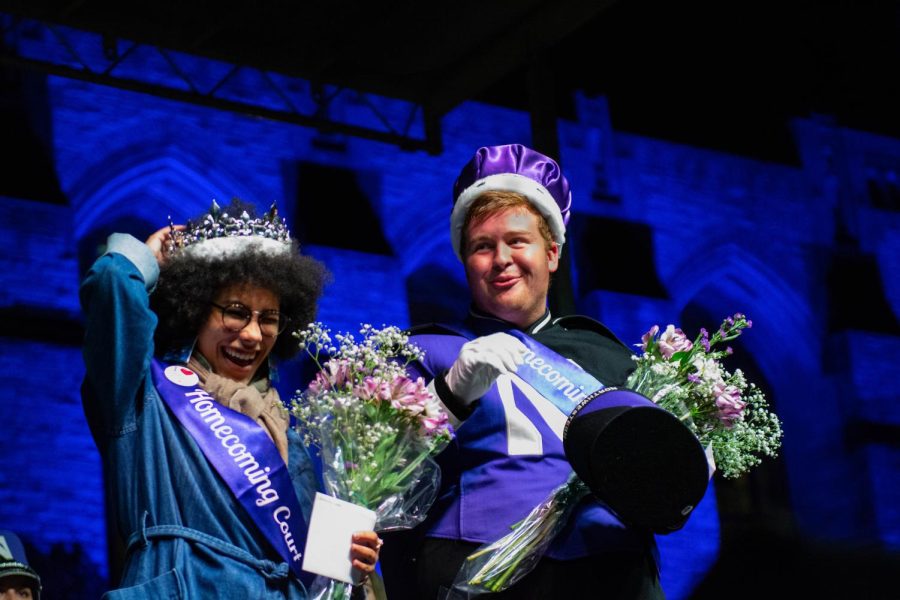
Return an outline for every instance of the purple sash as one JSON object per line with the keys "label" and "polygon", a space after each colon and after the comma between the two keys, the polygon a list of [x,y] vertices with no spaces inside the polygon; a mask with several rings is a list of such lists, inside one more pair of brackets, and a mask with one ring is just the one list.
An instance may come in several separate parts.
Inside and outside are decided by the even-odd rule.
{"label": "purple sash", "polygon": [[544,397],[552,403],[564,414],[568,416],[580,405],[598,395],[606,387],[601,382],[572,362],[520,331],[512,330],[505,332],[521,341],[529,350],[523,355],[524,363],[517,369],[516,374],[533,387]]}
{"label": "purple sash", "polygon": [[307,526],[293,487],[287,467],[267,433],[252,419],[217,402],[199,386],[199,378],[192,370],[180,365],[167,365],[154,359],[151,368],[153,382],[165,402],[181,424],[190,434],[214,468],[263,534],[301,580],[308,582],[312,575],[301,570],[302,552],[306,546]]}

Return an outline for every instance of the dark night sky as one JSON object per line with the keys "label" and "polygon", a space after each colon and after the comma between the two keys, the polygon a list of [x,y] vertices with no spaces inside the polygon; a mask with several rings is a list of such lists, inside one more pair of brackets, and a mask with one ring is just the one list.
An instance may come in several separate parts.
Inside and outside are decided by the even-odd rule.
{"label": "dark night sky", "polygon": [[[577,88],[591,94],[606,94],[615,129],[780,161],[795,161],[786,121],[791,117],[805,117],[816,113],[831,116],[839,124],[900,138],[900,2],[805,2],[765,0],[749,3],[696,0],[675,3],[658,0],[620,0],[551,51],[551,64],[555,65],[558,107],[561,116],[571,115],[570,90]],[[520,72],[509,77],[486,93],[483,98],[523,107],[524,93],[511,95],[520,99],[511,101],[503,90],[514,90],[524,78]]]}
{"label": "dark night sky", "polygon": [[[603,94],[608,99],[613,126],[618,130],[783,162],[797,161],[788,126],[789,118],[823,114],[841,125],[900,138],[900,0],[755,0],[749,3],[718,0],[607,0],[611,5],[545,53],[553,75],[546,83],[556,91],[556,110],[561,117],[573,118],[572,90],[581,89],[590,95]],[[530,43],[532,17],[554,0],[527,2],[521,11],[483,10],[481,27],[465,27],[474,3],[400,3],[390,7],[398,22],[388,22],[385,30],[371,27],[369,17],[382,13],[378,6],[354,1],[315,5],[319,21],[311,18],[307,4],[275,3],[279,19],[238,2],[221,6],[195,0],[159,0],[128,8],[107,0],[80,1],[63,11],[51,0],[20,3],[0,1],[41,16],[53,4],[55,18],[87,23],[130,40],[129,35],[203,50],[213,56],[236,56],[277,71],[289,56],[297,60],[296,68],[365,86],[372,77],[389,90],[394,77],[407,94],[420,70],[440,80],[445,57],[451,67],[455,49],[479,69],[479,49],[488,50],[510,30]],[[529,110],[526,70],[520,68],[489,87],[477,99]],[[517,36],[506,50],[516,57],[523,39]],[[471,73],[477,85],[483,72]],[[370,49],[361,58],[357,46]],[[559,11],[575,3],[559,3]]]}

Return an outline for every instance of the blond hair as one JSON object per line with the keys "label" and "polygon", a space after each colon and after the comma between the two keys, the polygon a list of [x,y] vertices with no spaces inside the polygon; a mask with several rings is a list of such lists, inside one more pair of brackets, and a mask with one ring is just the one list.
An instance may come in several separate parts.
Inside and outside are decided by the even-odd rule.
{"label": "blond hair", "polygon": [[548,251],[552,247],[553,239],[548,221],[528,199],[520,193],[500,190],[491,190],[483,193],[473,201],[466,214],[461,231],[460,247],[462,250],[461,254],[465,256],[467,252],[467,237],[470,226],[482,223],[490,217],[500,212],[510,209],[524,209],[538,217],[538,230],[545,243],[545,247]]}

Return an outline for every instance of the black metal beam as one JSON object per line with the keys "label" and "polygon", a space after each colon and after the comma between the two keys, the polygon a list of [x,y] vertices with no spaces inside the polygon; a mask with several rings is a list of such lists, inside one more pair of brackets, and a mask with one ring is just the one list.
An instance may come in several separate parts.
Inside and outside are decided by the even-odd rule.
{"label": "black metal beam", "polygon": [[[344,122],[327,117],[327,110],[317,110],[312,114],[305,114],[299,111],[283,91],[271,80],[266,71],[255,67],[237,65],[210,90],[203,92],[191,80],[189,75],[181,71],[169,55],[169,50],[160,47],[131,42],[124,53],[107,56],[107,63],[101,67],[91,66],[77,54],[72,44],[68,43],[67,35],[93,35],[99,38],[100,34],[82,32],[47,24],[39,20],[16,18],[14,25],[1,33],[12,34],[25,23],[45,28],[67,52],[72,61],[81,66],[72,66],[62,61],[23,55],[17,51],[15,43],[7,43],[4,52],[0,52],[0,64],[19,69],[25,69],[183,102],[313,128],[321,132],[340,134],[392,144],[407,150],[424,150],[433,154],[441,152],[440,121],[426,115],[425,107],[404,99],[411,107],[406,123],[394,125],[379,111],[378,100],[371,101],[365,93],[347,88],[338,88],[334,96],[343,92],[359,93],[375,119],[383,128]],[[187,85],[187,90],[153,81],[119,76],[114,72],[131,51],[141,46],[154,48],[168,64],[172,77]],[[284,110],[216,95],[231,74],[239,68],[255,70],[285,105]],[[417,116],[422,120],[423,137],[414,137],[408,134]],[[193,56],[197,60],[211,60],[204,57]]]}

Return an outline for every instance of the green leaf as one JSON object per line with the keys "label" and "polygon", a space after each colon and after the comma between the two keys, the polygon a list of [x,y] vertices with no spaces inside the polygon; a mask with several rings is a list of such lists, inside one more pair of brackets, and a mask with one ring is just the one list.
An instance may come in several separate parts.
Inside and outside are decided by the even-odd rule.
{"label": "green leaf", "polygon": [[673,362],[685,362],[686,359],[691,356],[692,352],[690,351],[679,351],[672,355],[670,360]]}

